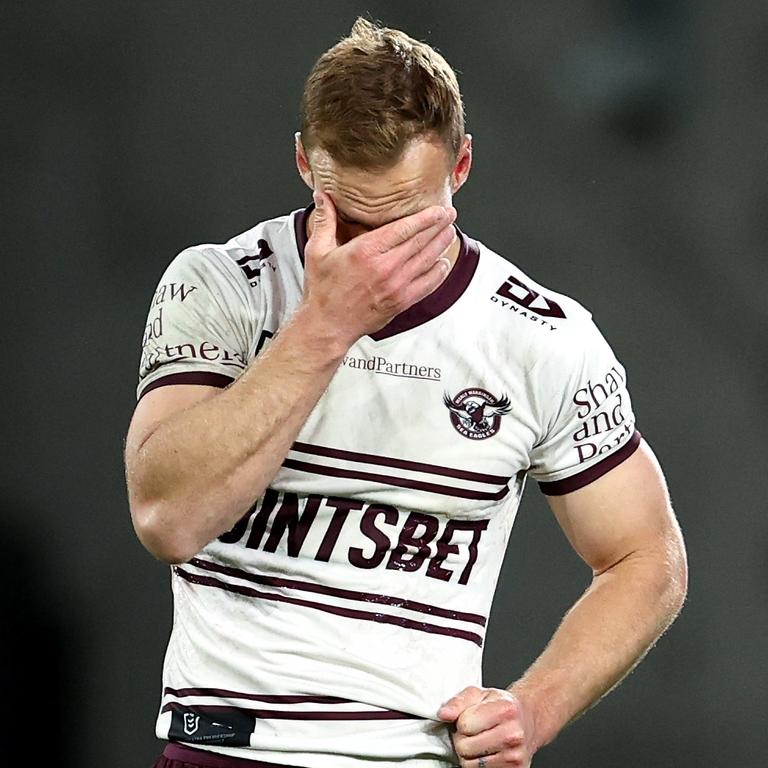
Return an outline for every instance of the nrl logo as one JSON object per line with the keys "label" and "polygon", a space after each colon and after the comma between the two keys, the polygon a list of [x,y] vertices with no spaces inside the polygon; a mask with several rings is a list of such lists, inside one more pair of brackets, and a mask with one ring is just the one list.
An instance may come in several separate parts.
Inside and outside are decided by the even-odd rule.
{"label": "nrl logo", "polygon": [[184,713],[184,731],[187,735],[191,735],[195,734],[199,727],[200,716],[190,713]]}
{"label": "nrl logo", "polygon": [[505,395],[498,399],[486,390],[475,388],[469,388],[461,391],[452,399],[445,392],[443,399],[445,405],[449,410],[449,417],[455,429],[462,435],[470,439],[477,440],[489,438],[499,431],[502,416],[511,412],[511,404],[509,398]]}

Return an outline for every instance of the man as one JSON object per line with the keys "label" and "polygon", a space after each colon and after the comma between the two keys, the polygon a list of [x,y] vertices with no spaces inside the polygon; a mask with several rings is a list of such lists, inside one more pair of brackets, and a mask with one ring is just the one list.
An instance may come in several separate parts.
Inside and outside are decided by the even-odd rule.
{"label": "man", "polygon": [[[624,372],[583,307],[538,285],[510,263],[456,229],[452,198],[470,174],[472,151],[455,74],[437,52],[402,33],[357,20],[350,35],[319,58],[305,85],[302,129],[295,142],[298,172],[313,192],[314,206],[261,224],[225,243],[186,249],[170,264],[152,300],[144,341],[137,406],[126,445],[127,480],[134,526],[147,550],[173,565],[174,625],[166,660],[157,734],[169,740],[159,766],[329,766],[392,765],[529,766],[535,752],[622,679],[672,621],[685,597],[685,550],[654,455],[635,429]],[[565,617],[541,657],[507,690],[483,688],[480,671],[484,631],[507,540],[528,474],[540,484],[573,547],[594,572],[591,586]]]}

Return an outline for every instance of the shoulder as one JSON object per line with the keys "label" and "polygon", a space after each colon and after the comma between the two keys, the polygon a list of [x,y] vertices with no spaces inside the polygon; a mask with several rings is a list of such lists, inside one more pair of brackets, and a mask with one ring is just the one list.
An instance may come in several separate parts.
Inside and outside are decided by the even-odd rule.
{"label": "shoulder", "polygon": [[491,302],[507,306],[512,305],[540,318],[548,320],[560,327],[591,321],[591,313],[575,298],[550,288],[525,272],[517,265],[480,242],[476,241],[480,254],[478,275],[488,286],[492,285]]}
{"label": "shoulder", "polygon": [[239,293],[244,299],[251,294],[250,289],[257,286],[257,279],[267,264],[279,258],[284,261],[296,253],[295,236],[293,228],[294,213],[263,221],[222,243],[201,243],[186,247],[175,256],[166,269],[161,285],[186,280],[191,291],[204,286],[208,291],[218,292],[223,291]]}
{"label": "shoulder", "polygon": [[531,366],[545,358],[573,359],[579,357],[602,337],[593,320],[591,312],[573,297],[548,287],[515,264],[479,241],[475,241],[479,254],[478,266],[472,285],[474,311],[480,310],[487,327],[494,329],[518,349],[526,349]]}

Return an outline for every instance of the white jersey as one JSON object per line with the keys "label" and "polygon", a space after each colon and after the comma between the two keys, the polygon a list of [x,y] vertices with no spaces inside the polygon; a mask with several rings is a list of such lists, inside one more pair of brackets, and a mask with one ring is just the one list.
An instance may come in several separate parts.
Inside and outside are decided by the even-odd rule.
{"label": "white jersey", "polygon": [[[224,755],[312,768],[352,768],[369,760],[379,765],[445,766],[455,763],[448,727],[435,718],[441,704],[468,685],[481,685],[481,655],[493,594],[527,475],[549,494],[563,494],[586,485],[628,457],[639,444],[624,372],[585,309],[569,298],[543,288],[490,249],[460,233],[461,250],[452,272],[435,292],[350,349],[267,490],[232,530],[210,543],[188,562],[172,568],[174,623],[164,666],[164,688],[156,730],[160,737]],[[181,383],[227,385],[237,378],[294,311],[301,298],[308,209],[262,223],[222,245],[204,245],[184,250],[168,267],[153,298],[146,327],[138,397],[159,386]]]}

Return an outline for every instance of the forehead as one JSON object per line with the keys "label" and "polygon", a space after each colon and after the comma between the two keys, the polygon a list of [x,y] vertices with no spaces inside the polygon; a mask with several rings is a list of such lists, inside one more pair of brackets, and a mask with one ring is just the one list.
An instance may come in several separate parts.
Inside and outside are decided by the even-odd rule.
{"label": "forehead", "polygon": [[432,204],[432,200],[444,190],[450,175],[450,166],[447,148],[440,142],[418,138],[407,145],[400,159],[393,166],[382,169],[363,169],[340,165],[327,151],[320,148],[312,149],[308,158],[317,184],[322,190],[331,194],[340,214],[361,221],[372,221],[381,217],[395,218],[415,211]]}

